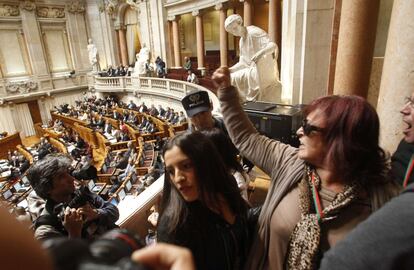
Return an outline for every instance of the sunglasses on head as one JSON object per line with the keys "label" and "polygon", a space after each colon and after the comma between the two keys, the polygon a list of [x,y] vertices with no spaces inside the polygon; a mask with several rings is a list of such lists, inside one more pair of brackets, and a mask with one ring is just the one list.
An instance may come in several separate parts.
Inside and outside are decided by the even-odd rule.
{"label": "sunglasses on head", "polygon": [[312,131],[322,132],[325,129],[309,124],[307,119],[303,119],[302,121],[302,125],[303,133],[307,136],[309,136]]}

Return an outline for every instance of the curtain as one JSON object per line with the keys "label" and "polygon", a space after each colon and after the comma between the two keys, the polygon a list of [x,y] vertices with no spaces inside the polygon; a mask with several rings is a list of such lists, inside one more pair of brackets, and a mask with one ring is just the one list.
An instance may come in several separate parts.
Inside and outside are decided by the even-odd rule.
{"label": "curtain", "polygon": [[7,131],[9,135],[13,134],[15,133],[17,129],[16,130],[15,124],[13,120],[12,114],[9,106],[1,106],[0,109],[0,116],[1,114],[0,121],[0,132],[2,132]]}
{"label": "curtain", "polygon": [[28,105],[27,103],[23,103],[19,104],[16,104],[15,109],[16,123],[16,128],[21,131],[21,137],[24,138],[26,137],[35,135],[35,132],[33,122]]}

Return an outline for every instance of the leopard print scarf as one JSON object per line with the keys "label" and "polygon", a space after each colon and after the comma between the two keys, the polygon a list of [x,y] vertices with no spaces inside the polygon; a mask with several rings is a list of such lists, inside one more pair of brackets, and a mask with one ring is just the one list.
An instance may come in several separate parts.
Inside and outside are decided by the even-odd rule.
{"label": "leopard print scarf", "polygon": [[316,188],[319,189],[320,185],[320,180],[313,168],[306,166],[306,172],[303,178],[299,184],[300,194],[300,203],[301,219],[296,225],[291,235],[288,250],[287,269],[307,270],[314,269],[317,264],[321,232],[321,223],[334,219],[337,217],[339,211],[350,204],[357,196],[357,185],[353,184],[344,187],[344,191],[336,195],[332,203],[323,209],[323,216],[320,220],[315,212],[311,188],[312,183],[311,176],[313,172]]}

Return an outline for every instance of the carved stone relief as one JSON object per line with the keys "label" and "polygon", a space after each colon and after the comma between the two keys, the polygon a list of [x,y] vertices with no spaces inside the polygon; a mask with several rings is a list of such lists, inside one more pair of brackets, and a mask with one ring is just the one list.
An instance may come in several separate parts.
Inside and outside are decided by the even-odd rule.
{"label": "carved stone relief", "polygon": [[8,93],[16,94],[19,93],[23,94],[26,93],[36,90],[38,87],[38,83],[33,81],[18,81],[14,82],[7,82],[5,86]]}
{"label": "carved stone relief", "polygon": [[19,7],[18,5],[14,5],[2,4],[0,6],[0,16],[5,17],[12,17],[19,16],[20,14]]}
{"label": "carved stone relief", "polygon": [[107,12],[109,15],[113,15],[117,9],[119,4],[118,1],[119,0],[107,0],[106,8],[105,8]]}
{"label": "carved stone relief", "polygon": [[25,1],[21,3],[21,8],[28,11],[32,11],[35,10],[36,6],[34,2],[30,1]]}
{"label": "carved stone relief", "polygon": [[143,1],[140,0],[126,0],[126,3],[132,7],[133,9],[138,10],[139,10],[139,3]]}
{"label": "carved stone relief", "polygon": [[38,7],[37,10],[37,16],[43,18],[63,18],[65,17],[65,13],[63,8],[56,8],[42,7]]}
{"label": "carved stone relief", "polygon": [[85,12],[85,5],[83,1],[77,0],[75,0],[68,4],[67,8],[70,13],[81,13]]}

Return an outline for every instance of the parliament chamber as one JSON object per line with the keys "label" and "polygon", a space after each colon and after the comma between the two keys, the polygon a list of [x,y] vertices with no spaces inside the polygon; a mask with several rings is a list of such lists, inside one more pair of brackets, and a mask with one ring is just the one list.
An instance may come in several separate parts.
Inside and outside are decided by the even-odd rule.
{"label": "parliament chamber", "polygon": [[[232,15],[241,15],[244,27],[260,28],[267,36],[266,43],[272,43],[271,51],[261,48],[247,65],[249,81],[259,81],[255,91],[261,91],[265,82],[277,83],[279,87],[270,101],[264,100],[265,105],[271,104],[279,114],[257,110],[249,111],[254,127],[266,136],[299,146],[295,131],[301,127],[302,108],[316,98],[327,95],[357,95],[363,97],[377,110],[381,123],[381,145],[387,153],[393,153],[401,139],[402,132],[397,108],[402,107],[402,97],[411,95],[413,87],[412,73],[414,37],[404,33],[406,25],[396,12],[403,10],[414,12],[413,4],[406,7],[397,0],[375,1],[338,0],[292,1],[269,0],[0,0],[0,204],[26,228],[32,229],[45,207],[45,201],[35,193],[26,174],[31,167],[48,155],[65,155],[71,159],[71,172],[78,188],[83,187],[115,206],[120,213],[115,225],[130,231],[151,242],[153,238],[164,185],[163,145],[172,138],[193,128],[181,102],[184,97],[198,91],[207,91],[213,116],[221,119],[220,103],[212,77],[215,70],[222,66],[236,67],[244,61],[247,41],[228,31],[225,20]],[[271,179],[255,166],[254,172],[258,180],[249,184],[249,206],[263,205]],[[273,64],[269,69],[263,62],[270,59]],[[292,118],[287,112],[288,108],[295,112]],[[190,82],[193,75],[198,81]],[[264,101],[254,98],[253,103]]]}

